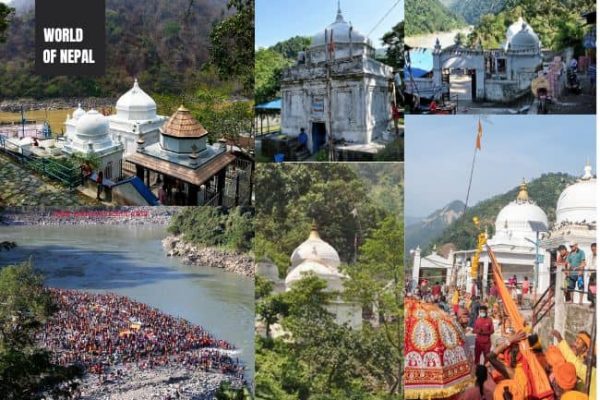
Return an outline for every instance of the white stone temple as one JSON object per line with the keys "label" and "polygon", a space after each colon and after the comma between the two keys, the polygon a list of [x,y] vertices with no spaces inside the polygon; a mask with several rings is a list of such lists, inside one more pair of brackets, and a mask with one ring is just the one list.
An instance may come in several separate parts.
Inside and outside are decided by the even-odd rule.
{"label": "white stone temple", "polygon": [[157,106],[154,100],[140,88],[136,78],[133,87],[119,98],[116,104],[116,114],[112,115],[108,117],[110,134],[113,139],[117,139],[120,135],[124,148],[125,157],[136,152],[137,146],[137,142],[141,137],[148,146],[159,141],[159,128],[163,125],[167,118],[165,116],[157,115]]}
{"label": "white stone temple", "polygon": [[506,39],[499,49],[466,48],[461,45],[453,45],[443,49],[437,39],[433,51],[433,63],[432,78],[416,78],[407,83],[407,91],[424,97],[430,96],[439,101],[444,95],[454,95],[450,92],[449,77],[453,74],[466,72],[471,78],[471,101],[511,102],[530,92],[531,82],[536,77],[542,63],[542,50],[539,38],[532,27],[520,18],[506,30]]}
{"label": "white stone temple", "polygon": [[86,112],[78,106],[71,118],[68,117],[65,123],[66,129],[66,142],[63,147],[63,151],[68,155],[79,153],[83,155],[88,155],[93,154],[100,159],[100,164],[99,168],[103,171],[105,179],[114,180],[120,178],[122,168],[123,146],[118,140],[113,140],[109,134],[109,124],[108,119],[97,111],[93,109]]}
{"label": "white stone temple", "polygon": [[[314,223],[308,239],[298,246],[293,252],[291,256],[291,268],[285,280],[286,290],[290,290],[294,283],[300,280],[308,274],[313,274],[327,282],[327,291],[332,292],[341,292],[344,290],[343,281],[348,278],[342,273],[338,269],[341,263],[340,258],[336,250],[329,244],[320,238],[316,225]],[[329,311],[335,315],[337,323],[342,324],[347,323],[353,328],[359,328],[362,324],[362,311],[359,305],[344,302],[339,296],[337,299],[326,306]]]}
{"label": "white stone temple", "polygon": [[[536,246],[536,240],[541,239],[544,233],[548,231],[548,219],[545,213],[529,196],[526,183],[522,182],[516,199],[505,206],[498,214],[495,221],[495,233],[487,242],[494,252],[498,261],[502,267],[503,275],[506,280],[515,274],[520,283],[526,275],[532,286],[537,274],[542,268],[541,264],[536,273],[536,262],[544,252],[540,246]],[[470,273],[470,262],[475,250],[460,250],[449,253],[446,260],[438,255],[427,257],[434,260],[435,268],[446,277],[446,284],[455,284],[470,291],[473,283]],[[479,276],[484,290],[488,289],[491,282],[491,262],[485,248],[480,257]],[[422,270],[428,267],[431,262],[426,259],[420,260],[420,252],[414,255],[413,274],[413,283],[417,282]]]}
{"label": "white stone temple", "polygon": [[335,21],[320,32],[313,35],[310,47],[304,52],[300,53],[297,64],[283,71],[281,82],[281,132],[290,137],[297,137],[303,128],[308,137],[307,147],[309,152],[313,154],[330,141],[329,129],[333,135],[332,140],[336,146],[347,146],[350,151],[354,145],[356,151],[377,152],[375,141],[382,138],[391,121],[391,96],[392,68],[374,59],[375,51],[370,40],[345,20],[339,7]]}

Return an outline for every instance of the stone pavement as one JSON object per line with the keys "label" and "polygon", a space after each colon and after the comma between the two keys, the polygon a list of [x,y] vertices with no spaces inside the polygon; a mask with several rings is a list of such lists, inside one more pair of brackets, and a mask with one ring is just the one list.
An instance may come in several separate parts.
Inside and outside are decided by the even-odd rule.
{"label": "stone pavement", "polygon": [[100,204],[93,199],[84,196],[75,191],[71,192],[68,188],[39,176],[19,165],[5,155],[0,154],[0,206],[46,206],[65,207],[89,205],[97,205]]}

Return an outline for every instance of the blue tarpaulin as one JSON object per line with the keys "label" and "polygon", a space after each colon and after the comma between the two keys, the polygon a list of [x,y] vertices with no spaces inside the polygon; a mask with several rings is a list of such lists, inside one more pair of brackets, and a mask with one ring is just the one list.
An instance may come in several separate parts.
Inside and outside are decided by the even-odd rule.
{"label": "blue tarpaulin", "polygon": [[281,99],[278,99],[265,103],[255,106],[255,109],[261,111],[259,110],[266,111],[280,111],[281,109]]}
{"label": "blue tarpaulin", "polygon": [[[428,49],[423,49],[419,48],[417,49],[413,49],[409,51],[411,72],[413,77],[416,78],[422,77],[432,71],[433,67],[433,58],[432,51]],[[404,68],[404,73],[405,79],[408,79],[410,75],[409,74],[408,68]]]}

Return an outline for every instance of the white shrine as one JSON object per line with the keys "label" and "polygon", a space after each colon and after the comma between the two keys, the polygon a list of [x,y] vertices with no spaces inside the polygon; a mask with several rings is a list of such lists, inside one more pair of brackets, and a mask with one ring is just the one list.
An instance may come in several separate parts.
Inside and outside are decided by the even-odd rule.
{"label": "white shrine", "polygon": [[471,78],[471,101],[510,102],[530,92],[531,83],[537,76],[542,64],[542,49],[540,39],[529,24],[520,18],[507,29],[504,42],[499,48],[491,49],[482,49],[480,45],[473,48],[468,48],[458,44],[443,48],[437,39],[433,49],[433,66],[431,78],[415,78],[407,83],[407,92],[423,95],[429,94],[438,101],[445,95],[451,95],[449,80],[451,75],[457,72],[466,72]]}
{"label": "white shrine", "polygon": [[124,152],[125,156],[135,153],[137,148],[137,141],[141,139],[148,145],[158,142],[159,136],[159,128],[163,125],[168,117],[157,115],[157,106],[154,100],[140,88],[136,78],[133,87],[119,98],[116,104],[116,114],[108,116],[110,136],[115,140],[120,136],[124,147]]}
{"label": "white shrine", "polygon": [[[288,273],[285,279],[285,284],[286,290],[290,290],[294,283],[302,279],[308,274],[313,274],[327,282],[327,291],[338,293],[344,291],[343,281],[348,277],[339,271],[339,267],[341,263],[340,258],[336,250],[329,244],[320,238],[316,225],[314,223],[309,236],[310,237],[293,251],[291,258],[291,269]],[[338,295],[335,300],[326,305],[327,310],[335,315],[336,322],[340,324],[348,323],[353,328],[359,328],[362,324],[362,311],[360,305],[345,302]]]}
{"label": "white shrine", "polygon": [[[497,260],[502,267],[503,277],[507,279],[515,274],[520,283],[526,276],[532,284],[542,268],[539,264],[536,272],[536,262],[540,260],[544,250],[536,244],[548,230],[549,225],[547,215],[529,196],[525,182],[520,185],[517,198],[505,206],[498,214],[495,221],[495,233],[486,243],[493,250]],[[436,269],[441,269],[440,274],[446,275],[446,284],[455,284],[470,292],[473,282],[470,265],[474,250],[458,250],[450,253],[446,260],[436,255]],[[490,287],[491,279],[491,262],[485,249],[480,255],[478,273],[484,290]],[[415,255],[413,270],[413,283],[417,283],[420,271],[426,264],[420,261],[420,253]]]}
{"label": "white shrine", "polygon": [[307,147],[309,152],[313,154],[330,141],[329,129],[332,133],[332,139],[335,145],[344,146],[350,151],[375,152],[384,145],[378,147],[375,141],[382,138],[391,121],[391,96],[392,68],[374,59],[375,51],[370,40],[345,20],[338,3],[337,17],[334,22],[312,37],[311,45],[306,51],[300,53],[297,64],[283,71],[281,82],[281,132],[288,137],[297,137],[303,128],[307,135]]}
{"label": "white shrine", "polygon": [[86,112],[79,106],[70,118],[68,116],[65,123],[66,131],[66,142],[63,147],[63,151],[68,155],[79,154],[86,156],[93,155],[99,158],[100,162],[99,169],[103,171],[104,179],[115,180],[120,178],[122,168],[123,146],[118,139],[114,141],[109,134],[109,126],[108,119],[97,111],[93,109]]}

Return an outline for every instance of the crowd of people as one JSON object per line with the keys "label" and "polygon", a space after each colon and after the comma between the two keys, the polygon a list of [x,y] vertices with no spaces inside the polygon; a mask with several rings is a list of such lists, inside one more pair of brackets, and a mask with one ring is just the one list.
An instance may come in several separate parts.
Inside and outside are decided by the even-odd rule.
{"label": "crowd of people", "polygon": [[[465,351],[472,362],[472,372],[475,382],[473,386],[455,397],[459,400],[517,400],[535,398],[570,400],[595,399],[595,367],[588,375],[588,366],[596,366],[591,334],[580,330],[574,340],[567,342],[557,330],[552,331],[549,345],[544,348],[538,335],[527,329],[513,327],[496,285],[492,280],[489,287],[482,293],[477,282],[473,280],[470,291],[426,279],[422,279],[406,293],[422,301],[435,304],[447,313],[454,316],[465,334]],[[530,313],[533,300],[530,282],[526,276],[520,282],[515,274],[504,282],[508,292],[520,311]],[[551,385],[551,393],[544,397],[537,397],[530,368],[522,352],[524,342],[534,355]],[[566,264],[559,269],[560,273],[581,279],[584,258],[577,253],[577,249],[574,245],[571,253],[565,254],[565,262],[576,265],[572,269]],[[588,275],[588,279],[595,285],[595,276]],[[595,290],[589,301],[594,305]],[[566,261],[569,254],[574,254],[568,262]]]}
{"label": "crowd of people", "polygon": [[150,369],[163,366],[176,365],[229,375],[236,382],[244,382],[244,366],[233,355],[235,348],[225,341],[215,338],[201,327],[182,319],[165,314],[156,309],[122,296],[108,293],[92,293],[76,290],[48,289],[58,308],[39,335],[40,342],[53,352],[56,362],[60,365],[80,365],[89,373],[97,374],[100,380],[110,372],[113,366],[135,363],[140,369]]}

